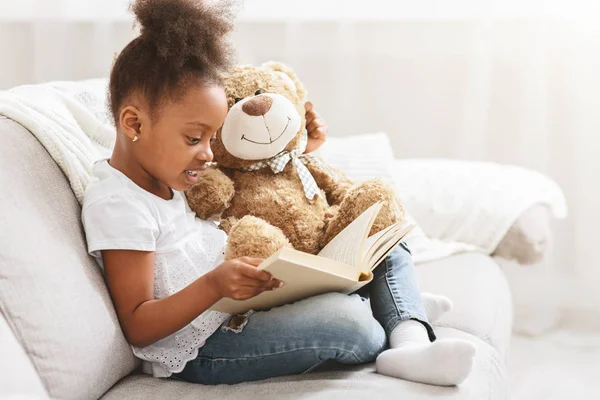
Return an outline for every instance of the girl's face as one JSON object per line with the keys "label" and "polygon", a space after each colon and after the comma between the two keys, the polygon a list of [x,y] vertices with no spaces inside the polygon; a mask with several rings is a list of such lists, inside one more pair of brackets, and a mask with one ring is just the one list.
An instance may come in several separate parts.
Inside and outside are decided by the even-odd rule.
{"label": "girl's face", "polygon": [[131,143],[130,147],[134,152],[137,160],[140,165],[151,177],[175,190],[181,191],[185,190],[198,181],[198,172],[206,168],[205,163],[212,161],[213,157],[210,147],[211,140],[222,125],[226,116],[228,108],[226,96],[222,87],[214,86],[197,85],[188,89],[184,96],[176,101],[171,101],[158,107],[157,116],[153,122],[147,112],[140,113],[139,118],[140,128],[137,142]]}

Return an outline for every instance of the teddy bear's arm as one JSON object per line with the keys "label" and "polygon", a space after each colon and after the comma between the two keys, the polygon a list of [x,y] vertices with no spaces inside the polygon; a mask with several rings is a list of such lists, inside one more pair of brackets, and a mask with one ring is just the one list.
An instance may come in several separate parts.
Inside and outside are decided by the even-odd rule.
{"label": "teddy bear's arm", "polygon": [[321,159],[319,163],[311,160],[306,165],[314,178],[317,184],[326,194],[328,203],[331,205],[339,205],[342,201],[348,191],[354,184],[343,172],[328,166],[327,167],[336,173],[336,177],[332,176],[329,172],[324,169],[322,165],[326,165]]}
{"label": "teddy bear's arm", "polygon": [[217,167],[209,167],[208,169],[198,174],[199,182],[185,192],[190,207],[200,219],[208,219],[221,214],[228,208],[235,193],[234,182]]}

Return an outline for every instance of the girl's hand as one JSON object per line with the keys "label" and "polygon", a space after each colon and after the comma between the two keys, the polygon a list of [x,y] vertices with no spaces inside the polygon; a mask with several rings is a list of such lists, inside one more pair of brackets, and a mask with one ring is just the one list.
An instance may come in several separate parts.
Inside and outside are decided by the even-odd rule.
{"label": "girl's hand", "polygon": [[231,298],[235,300],[245,300],[253,297],[265,291],[275,289],[283,286],[283,282],[273,278],[268,272],[258,269],[257,266],[264,260],[260,259],[247,257],[242,257],[235,259],[229,260],[221,264],[206,275],[209,284],[214,290],[220,298],[225,297]]}
{"label": "girl's hand", "polygon": [[308,134],[308,141],[306,149],[304,153],[309,153],[314,151],[321,147],[326,140],[328,129],[324,121],[314,109],[312,102],[305,102],[306,118],[306,127]]}

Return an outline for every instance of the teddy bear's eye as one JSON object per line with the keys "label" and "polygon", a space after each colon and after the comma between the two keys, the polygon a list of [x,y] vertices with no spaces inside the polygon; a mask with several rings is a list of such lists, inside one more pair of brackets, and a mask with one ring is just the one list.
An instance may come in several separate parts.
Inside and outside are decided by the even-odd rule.
{"label": "teddy bear's eye", "polygon": [[236,97],[234,100],[235,103],[237,103],[242,100],[242,98]]}
{"label": "teddy bear's eye", "polygon": [[258,89],[255,93],[255,95],[259,95],[265,92],[264,91],[263,89]]}

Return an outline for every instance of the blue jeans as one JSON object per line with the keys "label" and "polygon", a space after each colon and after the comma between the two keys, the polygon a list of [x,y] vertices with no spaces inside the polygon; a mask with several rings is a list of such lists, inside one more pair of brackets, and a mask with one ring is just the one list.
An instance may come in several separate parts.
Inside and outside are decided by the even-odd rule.
{"label": "blue jeans", "polygon": [[[433,331],[427,320],[418,288],[412,259],[407,247],[402,243],[375,269],[373,281],[360,290],[360,294],[345,295],[337,293],[330,293],[310,298],[291,304],[252,314],[242,328],[237,331],[223,327],[212,335],[200,350],[197,358],[188,362],[182,372],[172,376],[177,379],[204,384],[231,384],[305,372],[330,359],[343,364],[359,364],[371,362],[387,347],[387,337],[397,324],[404,320],[413,319],[422,322],[429,332],[430,340],[436,340]],[[370,296],[370,305],[366,302],[365,295]]]}

